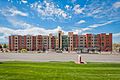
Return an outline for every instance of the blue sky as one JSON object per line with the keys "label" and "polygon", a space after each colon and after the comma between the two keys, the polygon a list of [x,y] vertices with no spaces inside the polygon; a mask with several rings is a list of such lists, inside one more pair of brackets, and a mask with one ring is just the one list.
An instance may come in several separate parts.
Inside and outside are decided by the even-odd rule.
{"label": "blue sky", "polygon": [[10,35],[16,35],[20,34],[21,35],[29,35],[27,34],[33,35],[37,35],[39,34],[46,35],[50,33],[52,33],[55,35],[56,35],[58,30],[60,30],[64,31],[65,34],[67,34],[67,32],[72,31],[75,33],[82,34],[90,33],[94,34],[101,33],[113,33],[113,42],[116,43],[120,43],[120,0],[0,0],[0,43],[4,43],[8,42],[8,41],[7,37]]}

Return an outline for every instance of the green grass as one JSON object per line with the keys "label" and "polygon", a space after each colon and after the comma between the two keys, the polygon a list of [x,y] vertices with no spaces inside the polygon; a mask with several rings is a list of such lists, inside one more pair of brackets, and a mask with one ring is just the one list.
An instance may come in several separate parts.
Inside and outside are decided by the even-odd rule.
{"label": "green grass", "polygon": [[43,62],[39,63],[37,62],[19,62],[15,61],[13,62],[0,62],[0,80],[120,80],[120,63],[96,63],[80,64],[76,64],[73,62]]}

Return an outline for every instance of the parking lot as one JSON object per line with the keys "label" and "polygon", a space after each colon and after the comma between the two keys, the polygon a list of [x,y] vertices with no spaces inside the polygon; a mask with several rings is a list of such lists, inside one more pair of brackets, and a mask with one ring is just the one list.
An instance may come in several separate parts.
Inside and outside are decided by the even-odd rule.
{"label": "parking lot", "polygon": [[78,57],[78,55],[81,55],[83,61],[90,62],[120,62],[120,54],[83,54],[69,53],[61,53],[49,52],[47,53],[0,53],[0,61],[30,61],[41,62],[56,61],[77,61]]}

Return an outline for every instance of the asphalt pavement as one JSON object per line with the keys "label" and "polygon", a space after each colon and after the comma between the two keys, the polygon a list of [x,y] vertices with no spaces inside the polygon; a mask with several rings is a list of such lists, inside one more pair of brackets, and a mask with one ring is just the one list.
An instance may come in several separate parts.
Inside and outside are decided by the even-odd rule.
{"label": "asphalt pavement", "polygon": [[82,61],[89,62],[115,62],[120,63],[120,54],[83,54],[69,53],[58,53],[52,52],[48,52],[46,53],[0,53],[0,61],[26,61],[41,62],[56,61],[63,61],[61,62],[68,61],[66,62],[71,61],[77,61],[78,57],[78,55],[81,55],[82,59]]}

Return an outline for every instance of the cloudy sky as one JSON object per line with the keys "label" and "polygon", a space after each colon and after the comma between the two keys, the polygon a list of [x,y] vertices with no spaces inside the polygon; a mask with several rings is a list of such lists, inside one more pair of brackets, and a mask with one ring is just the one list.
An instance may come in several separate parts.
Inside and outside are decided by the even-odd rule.
{"label": "cloudy sky", "polygon": [[18,34],[23,35],[29,35],[27,34],[33,35],[37,35],[39,34],[46,35],[50,33],[52,33],[55,35],[56,35],[58,30],[63,30],[66,35],[68,33],[66,32],[73,31],[74,33],[83,34],[90,33],[94,34],[101,33],[113,33],[113,42],[116,43],[120,43],[120,0],[0,0],[0,43],[4,43],[8,42],[8,41],[7,37],[10,35],[14,35]]}

